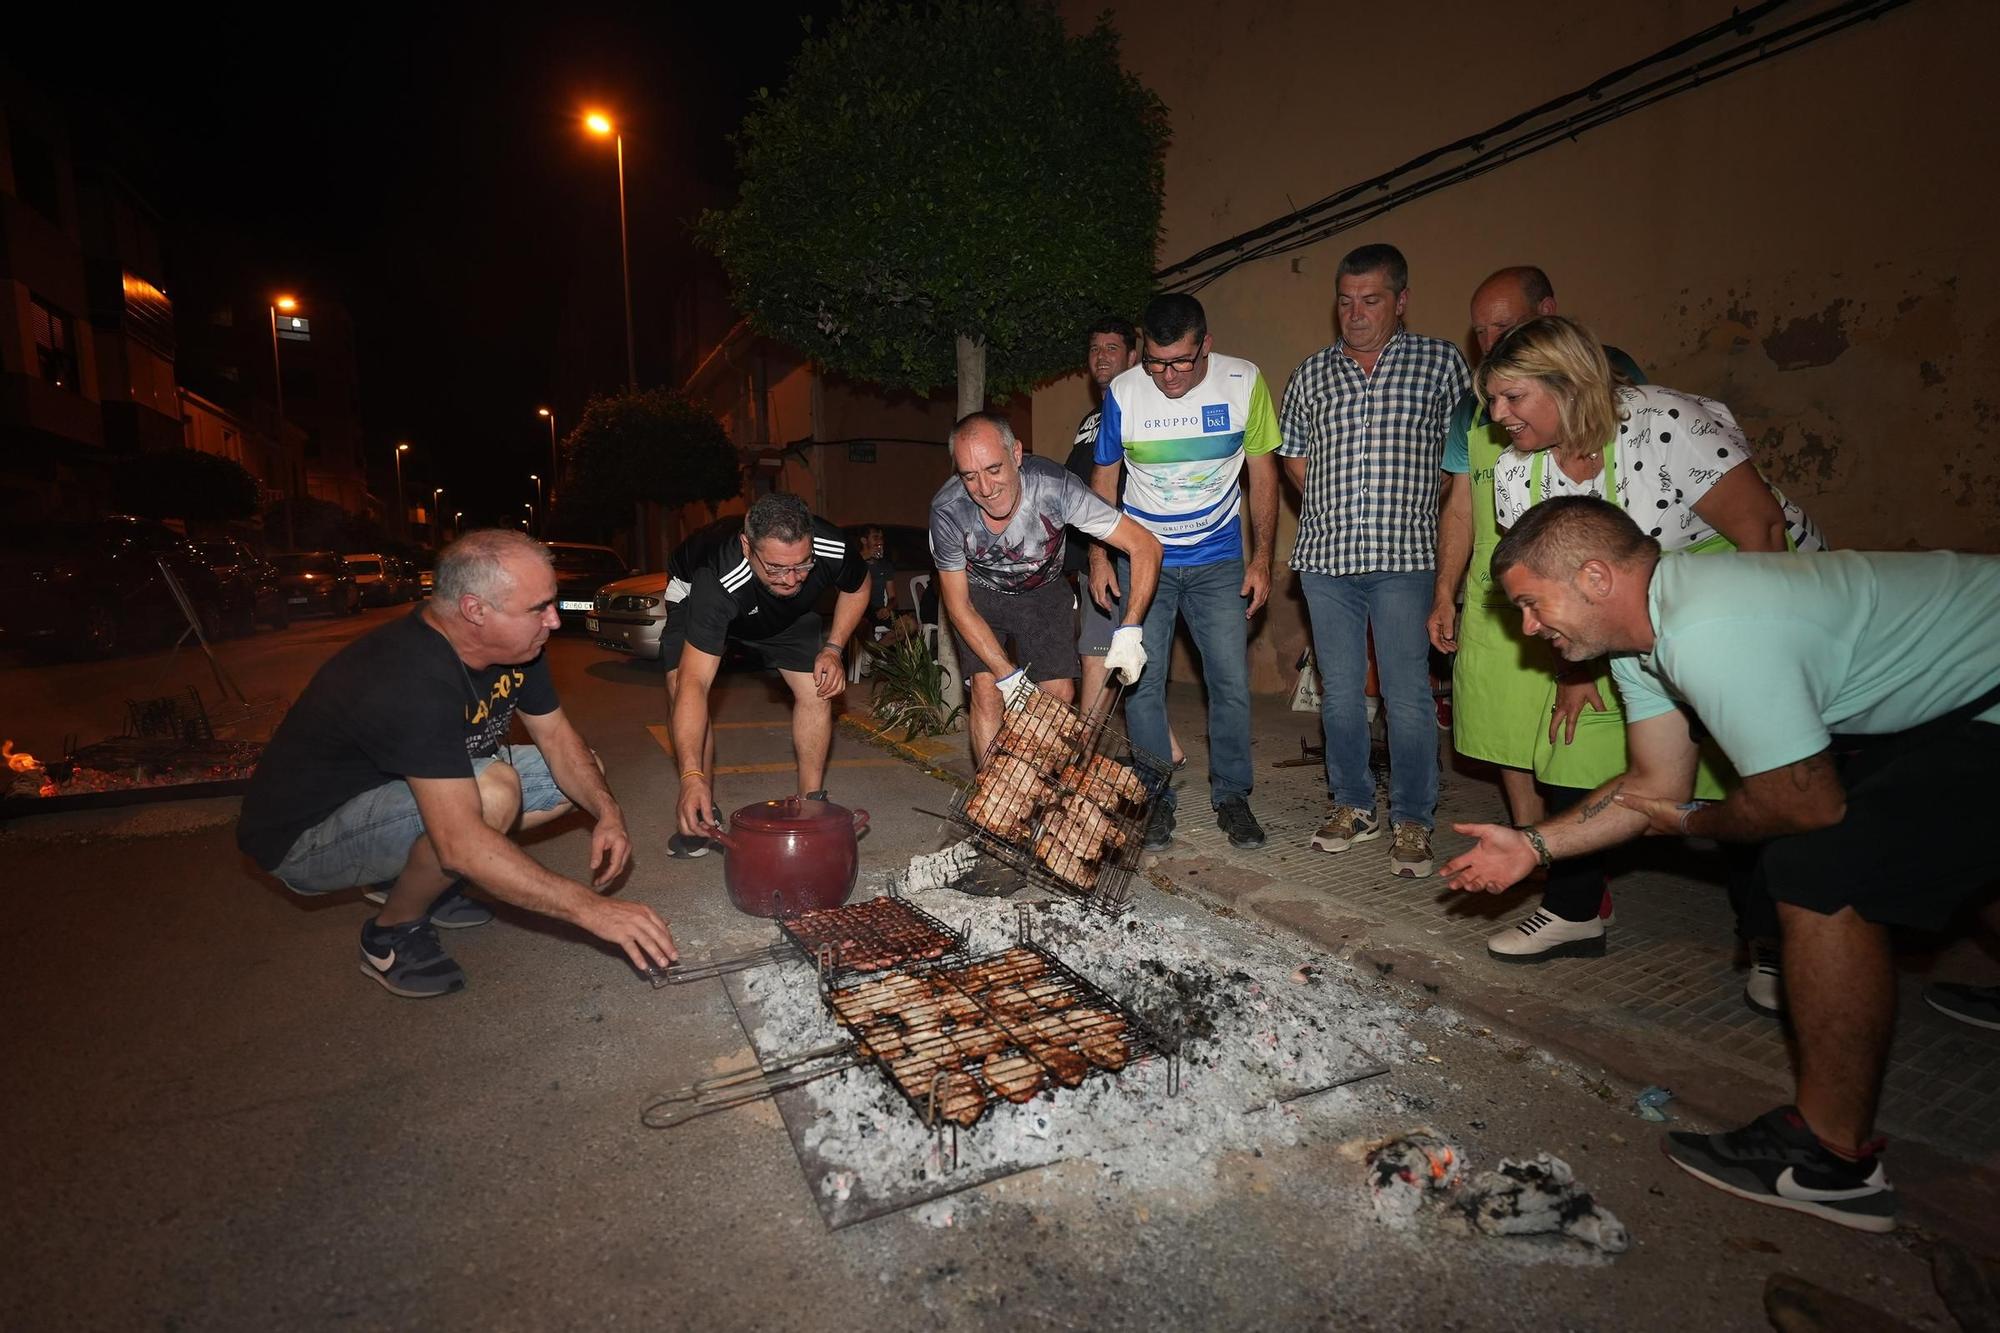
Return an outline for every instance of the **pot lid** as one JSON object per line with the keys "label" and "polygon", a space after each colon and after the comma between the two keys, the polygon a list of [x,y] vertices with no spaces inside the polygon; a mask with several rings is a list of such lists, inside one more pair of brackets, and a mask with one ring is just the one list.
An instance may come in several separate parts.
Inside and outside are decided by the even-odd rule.
{"label": "pot lid", "polygon": [[825,825],[852,829],[854,814],[849,808],[831,802],[792,797],[756,803],[739,808],[730,816],[732,829],[765,832],[803,832]]}

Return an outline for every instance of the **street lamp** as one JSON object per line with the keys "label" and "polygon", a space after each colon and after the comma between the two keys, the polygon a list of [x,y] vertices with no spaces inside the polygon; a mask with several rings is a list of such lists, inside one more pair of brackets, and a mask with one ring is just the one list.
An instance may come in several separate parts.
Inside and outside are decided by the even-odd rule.
{"label": "street lamp", "polygon": [[615,140],[618,179],[621,249],[624,284],[624,302],[627,342],[628,392],[636,393],[636,364],[634,347],[628,235],[622,148],[622,134],[605,114],[593,111],[586,114],[584,123],[589,132],[599,137],[611,137]]}
{"label": "street lamp", "polygon": [[[285,416],[277,318],[280,310],[290,314],[298,308],[297,300],[288,294],[279,294],[274,297],[269,306],[269,322],[274,368],[274,388],[277,422],[275,433],[278,459],[283,461],[287,456],[284,446],[284,432]],[[294,478],[286,477],[284,508],[286,527],[285,543],[288,550],[294,545],[292,497]]]}
{"label": "street lamp", "polygon": [[399,535],[407,536],[407,511],[404,498],[402,464],[403,456],[412,447],[406,442],[398,442],[394,455],[396,470],[398,520],[396,528]]}
{"label": "street lamp", "polygon": [[528,517],[524,524],[527,531],[532,535],[534,528],[534,523],[536,510],[533,502],[523,502],[525,508],[528,512]]}
{"label": "street lamp", "polygon": [[454,518],[453,531],[455,536],[462,535],[462,525],[463,511],[455,511]]}
{"label": "street lamp", "polygon": [[552,503],[559,472],[559,464],[557,454],[557,429],[554,411],[551,407],[537,407],[537,415],[547,420],[549,428],[551,459],[551,471],[549,479],[549,498]]}
{"label": "street lamp", "polygon": [[433,504],[431,508],[431,519],[432,539],[434,543],[441,540],[441,521],[440,500],[444,487],[435,487],[433,493]]}
{"label": "street lamp", "polygon": [[530,480],[535,483],[536,493],[536,503],[538,507],[543,507],[543,534],[546,538],[547,510],[542,506],[543,496],[542,478],[537,474],[530,474]]}

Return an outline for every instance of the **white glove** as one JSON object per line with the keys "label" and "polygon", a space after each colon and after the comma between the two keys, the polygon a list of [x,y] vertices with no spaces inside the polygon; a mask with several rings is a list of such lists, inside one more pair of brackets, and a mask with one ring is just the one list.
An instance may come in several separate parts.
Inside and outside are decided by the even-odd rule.
{"label": "white glove", "polygon": [[1107,673],[1120,675],[1128,685],[1136,680],[1147,664],[1147,656],[1144,649],[1142,627],[1135,625],[1118,627],[1114,632],[1104,660]]}
{"label": "white glove", "polygon": [[1029,681],[1024,668],[1017,668],[1013,673],[996,681],[996,686],[1001,696],[1003,707],[1010,707],[1031,688]]}

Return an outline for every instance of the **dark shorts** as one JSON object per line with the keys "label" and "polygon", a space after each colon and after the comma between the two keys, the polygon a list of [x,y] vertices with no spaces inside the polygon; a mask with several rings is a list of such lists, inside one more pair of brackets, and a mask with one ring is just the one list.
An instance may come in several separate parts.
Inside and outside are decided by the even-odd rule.
{"label": "dark shorts", "polygon": [[[806,612],[769,639],[744,639],[731,635],[728,642],[744,650],[768,667],[789,671],[811,672],[826,637],[822,617],[816,612]],[[685,639],[687,602],[671,604],[661,637],[660,660],[665,670],[677,669]]]}
{"label": "dark shorts", "polygon": [[1077,635],[1077,650],[1080,656],[1103,657],[1109,650],[1112,634],[1116,627],[1114,616],[1120,604],[1120,599],[1113,599],[1114,614],[1108,614],[1099,607],[1091,596],[1086,572],[1077,576],[1075,588]]}
{"label": "dark shorts", "polygon": [[[1003,593],[970,583],[969,600],[1015,663],[1026,668],[1030,680],[1037,682],[1074,678],[1081,673],[1074,622],[1074,601],[1067,580],[1056,578],[1029,592]],[[961,669],[969,676],[983,671],[998,674],[979,660],[954,625],[954,632]]]}
{"label": "dark shorts", "polygon": [[1947,925],[1958,909],[1995,880],[1988,806],[2000,762],[2000,725],[1966,722],[1907,744],[1894,737],[1844,753],[1836,742],[1836,761],[1847,799],[1846,817],[1831,828],[1775,839],[1764,846],[1758,869],[1762,887],[1778,902],[1830,915],[1850,906],[1868,921],[1937,931]]}

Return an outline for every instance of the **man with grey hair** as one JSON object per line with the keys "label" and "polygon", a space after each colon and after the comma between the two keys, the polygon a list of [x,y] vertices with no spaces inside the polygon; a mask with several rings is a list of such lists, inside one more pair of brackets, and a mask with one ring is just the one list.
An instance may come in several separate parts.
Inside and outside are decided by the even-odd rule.
{"label": "man with grey hair", "polygon": [[[702,856],[710,849],[707,834],[721,824],[721,814],[713,799],[714,740],[709,696],[725,652],[732,644],[779,673],[793,694],[792,730],[801,797],[826,800],[825,775],[833,728],[833,699],[846,689],[845,648],[866,614],[872,582],[867,562],[841,529],[812,514],[801,497],[776,491],[758,498],[744,515],[709,525],[689,538],[669,557],[668,614],[661,641],[672,737],[681,773],[676,832],[670,839],[669,852],[677,857]],[[816,608],[823,594],[838,591],[829,626]]]}
{"label": "man with grey hair", "polygon": [[[435,929],[484,925],[493,914],[463,892],[469,882],[498,900],[568,922],[622,948],[636,969],[664,968],[678,957],[667,923],[650,907],[599,895],[626,868],[630,849],[624,819],[597,762],[558,704],[543,647],[557,623],[556,584],[547,547],[511,530],[484,530],[465,535],[440,555],[432,598],[414,612],[353,641],[318,670],[269,743],[242,804],[238,846],[288,887],[306,896],[373,884],[382,909],[361,927],[360,970],[400,997],[427,998],[464,989],[466,975],[442,950]],[[578,806],[592,816],[591,887],[545,869],[514,844],[509,835],[548,823]],[[507,744],[509,726],[518,713],[532,744]]]}
{"label": "man with grey hair", "polygon": [[1068,703],[1079,668],[1071,594],[1063,573],[1067,531],[1072,528],[1126,555],[1131,563],[1130,586],[1104,658],[1106,673],[1136,680],[1147,662],[1141,628],[1157,584],[1163,554],[1158,540],[1057,463],[1038,457],[1023,458],[1021,447],[1004,415],[983,411],[963,417],[949,437],[954,474],[933,496],[930,512],[930,542],[940,596],[958,640],[959,660],[971,669],[971,742],[981,763],[999,729],[1002,709],[1030,681]]}

